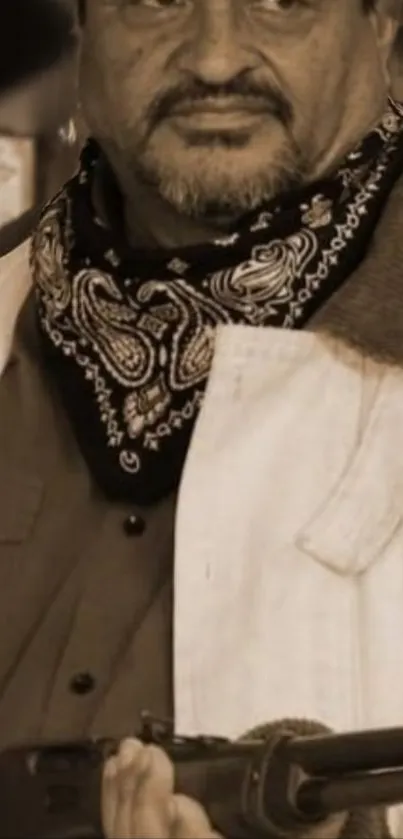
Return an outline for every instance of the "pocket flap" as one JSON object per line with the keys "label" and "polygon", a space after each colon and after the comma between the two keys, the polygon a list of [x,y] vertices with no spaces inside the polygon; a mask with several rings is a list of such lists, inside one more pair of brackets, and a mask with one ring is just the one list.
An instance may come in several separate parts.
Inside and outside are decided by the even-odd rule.
{"label": "pocket flap", "polygon": [[401,524],[403,513],[403,377],[400,371],[392,370],[385,375],[373,404],[361,440],[340,480],[308,524],[297,534],[296,543],[299,548],[321,563],[344,575],[356,575],[362,573],[382,556]]}

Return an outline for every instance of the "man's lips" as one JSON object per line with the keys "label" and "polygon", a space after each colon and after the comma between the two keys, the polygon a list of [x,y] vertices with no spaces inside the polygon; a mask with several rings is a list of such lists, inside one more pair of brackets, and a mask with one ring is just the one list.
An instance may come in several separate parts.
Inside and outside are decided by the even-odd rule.
{"label": "man's lips", "polygon": [[243,100],[239,99],[227,99],[223,100],[215,99],[190,102],[181,104],[173,108],[170,112],[170,117],[183,116],[189,117],[198,114],[257,114],[272,113],[273,110],[268,103],[258,99]]}
{"label": "man's lips", "polygon": [[174,108],[170,113],[169,118],[174,121],[179,128],[212,131],[237,130],[252,127],[272,112],[268,106],[257,100],[236,101],[222,100],[195,102],[181,105]]}

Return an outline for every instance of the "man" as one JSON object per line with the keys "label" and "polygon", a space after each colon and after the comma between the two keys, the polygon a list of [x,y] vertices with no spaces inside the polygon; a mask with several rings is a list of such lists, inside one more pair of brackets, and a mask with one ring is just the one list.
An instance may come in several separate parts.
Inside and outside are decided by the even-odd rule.
{"label": "man", "polygon": [[[28,271],[26,246],[2,260],[6,335],[0,401],[1,522],[0,743],[31,737],[72,737],[96,733],[127,737],[143,708],[175,720],[178,731],[236,737],[256,724],[284,716],[311,717],[340,730],[399,724],[403,699],[400,642],[403,587],[401,561],[403,359],[400,310],[403,118],[402,107],[389,99],[389,57],[396,30],[396,9],[384,0],[89,0],[80,4],[80,100],[92,140],[83,152],[79,173],[47,207],[34,234]],[[172,798],[171,770],[165,759],[129,740],[105,773],[104,820],[107,836],[205,836],[210,827],[197,805]],[[22,308],[10,351],[14,313],[31,282],[34,288]],[[344,827],[344,817],[319,830],[337,836]]]}

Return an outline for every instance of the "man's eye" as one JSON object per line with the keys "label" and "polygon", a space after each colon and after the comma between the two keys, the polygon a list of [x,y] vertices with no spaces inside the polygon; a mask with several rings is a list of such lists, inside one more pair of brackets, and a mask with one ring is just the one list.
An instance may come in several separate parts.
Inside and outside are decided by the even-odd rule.
{"label": "man's eye", "polygon": [[130,0],[130,5],[134,6],[167,10],[173,8],[185,5],[187,4],[189,0]]}
{"label": "man's eye", "polygon": [[270,10],[277,11],[288,11],[297,6],[297,5],[301,5],[301,0],[256,0],[257,3]]}

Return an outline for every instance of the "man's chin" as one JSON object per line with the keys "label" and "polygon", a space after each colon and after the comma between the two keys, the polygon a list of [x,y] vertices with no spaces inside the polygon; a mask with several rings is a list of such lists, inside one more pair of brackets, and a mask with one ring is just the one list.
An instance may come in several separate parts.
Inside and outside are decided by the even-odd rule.
{"label": "man's chin", "polygon": [[247,142],[232,145],[216,140],[193,146],[186,143],[173,132],[164,130],[155,134],[141,161],[141,168],[144,179],[153,184],[163,198],[183,214],[194,217],[209,215],[212,207],[220,214],[237,216],[255,209],[289,188],[293,184],[302,182],[298,154],[283,131],[265,132],[249,138]]}
{"label": "man's chin", "polygon": [[282,170],[269,165],[259,168],[255,166],[249,170],[217,171],[209,167],[199,167],[195,170],[160,171],[157,178],[157,188],[160,195],[180,212],[191,217],[201,217],[212,215],[238,216],[256,209],[276,196],[286,191],[295,180]]}

